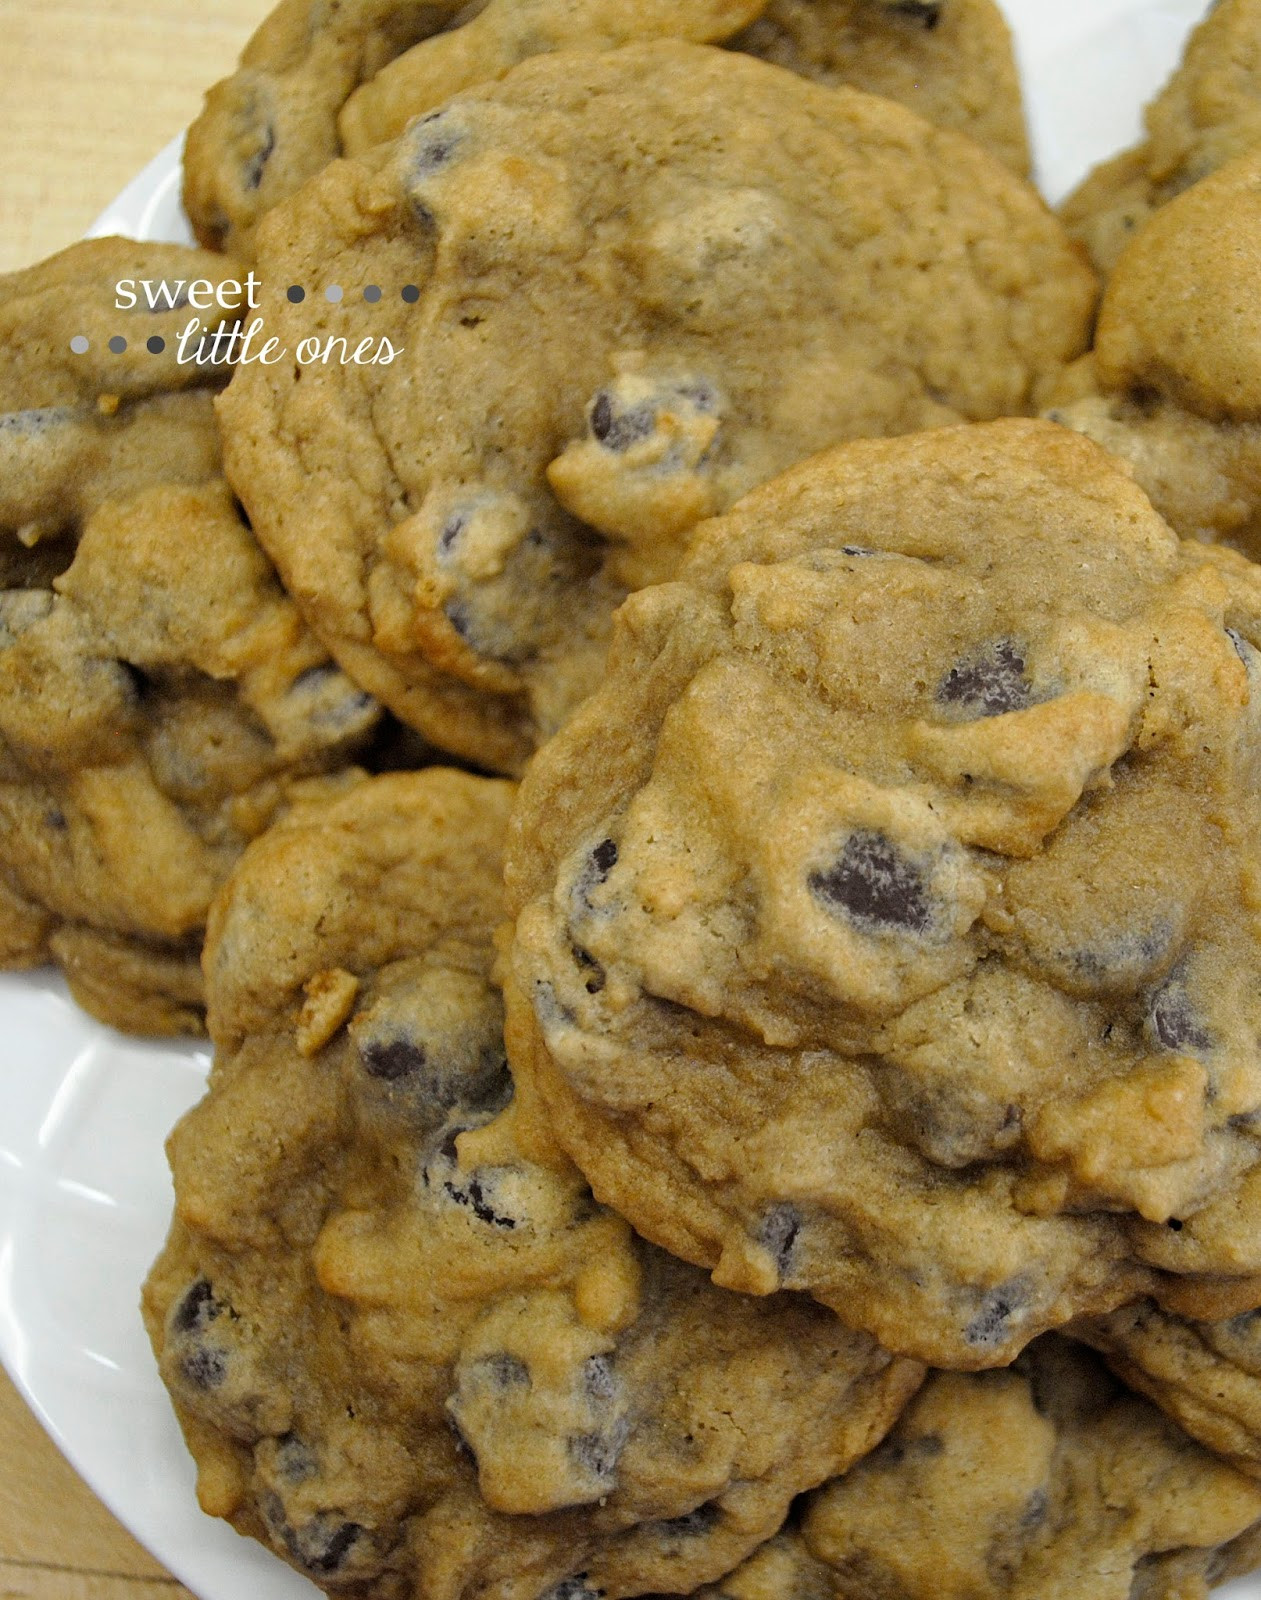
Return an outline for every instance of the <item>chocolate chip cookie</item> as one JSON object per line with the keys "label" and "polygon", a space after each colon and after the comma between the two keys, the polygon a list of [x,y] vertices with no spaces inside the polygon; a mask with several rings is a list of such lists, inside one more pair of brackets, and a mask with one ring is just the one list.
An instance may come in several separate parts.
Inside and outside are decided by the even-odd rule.
{"label": "chocolate chip cookie", "polygon": [[1221,1321],[1198,1321],[1171,1315],[1146,1298],[1103,1317],[1081,1319],[1070,1331],[1103,1353],[1124,1382],[1151,1398],[1194,1438],[1250,1476],[1261,1479],[1261,1313],[1248,1313]]}
{"label": "chocolate chip cookie", "polygon": [[1163,205],[1229,161],[1261,142],[1261,0],[1217,0],[1192,34],[1178,70],[1145,112],[1145,141],[1098,167],[1063,205],[1062,215],[1071,232],[1085,243],[1099,271],[1113,270],[1128,244]]}
{"label": "chocolate chip cookie", "polygon": [[967,134],[1021,175],[1029,173],[1030,158],[1018,77],[1009,29],[999,6],[987,0],[789,0],[770,0],[757,21],[730,42],[731,47],[752,53],[816,81],[835,86],[844,84],[900,102],[939,126]]}
{"label": "chocolate chip cookie", "polygon": [[807,1501],[798,1527],[773,1541],[730,1578],[703,1593],[706,1600],[887,1600],[1163,1600],[1205,1600],[1210,1585],[1251,1569],[1261,1557],[1261,1487],[1209,1456],[1143,1401],[1122,1391],[1099,1362],[1053,1334],[1031,1346],[1011,1369],[977,1375],[934,1374],[884,1444],[842,1478]]}
{"label": "chocolate chip cookie", "polygon": [[[188,300],[189,285],[201,280],[218,285],[232,279],[233,265],[220,256],[176,246],[109,238],[79,243],[38,265],[0,278],[0,583],[9,580],[19,565],[52,570],[69,560],[68,549],[52,550],[57,541],[70,548],[83,520],[104,500],[129,495],[156,483],[197,484],[219,472],[219,451],[210,415],[213,392],[227,382],[228,366],[179,360],[178,335],[194,314]],[[123,312],[116,307],[119,283],[148,281],[159,309],[137,294],[137,306]],[[222,323],[224,311],[202,313],[211,328]],[[87,340],[81,353],[70,347],[75,339]]]}
{"label": "chocolate chip cookie", "polygon": [[507,853],[522,1034],[533,1036],[527,1063],[564,1142],[598,1193],[648,1236],[746,1293],[805,1288],[889,1346],[945,1367],[1001,1366],[1044,1328],[1133,1299],[1139,1284],[1218,1316],[1261,1303],[1256,1226],[1261,1170],[1255,895],[1261,663],[1261,571],[1231,552],[1178,543],[1127,474],[1087,440],[1043,422],[1010,421],[840,447],[785,474],[700,531],[676,582],[639,592],[619,612],[606,681],[529,769]]}
{"label": "chocolate chip cookie", "polygon": [[[208,904],[247,841],[262,830],[304,781],[335,777],[366,744],[379,719],[378,707],[334,666],[282,591],[221,476],[195,486],[159,484],[99,504],[77,530],[77,542],[42,540],[0,591],[0,965],[22,968],[53,959],[63,967],[77,1000],[101,1020],[135,1032],[200,1031],[200,946]],[[201,417],[205,459],[215,453],[213,414]],[[54,551],[66,556],[49,573],[39,567]]]}
{"label": "chocolate chip cookie", "polygon": [[596,1205],[525,1096],[511,1098],[491,933],[501,915],[500,850],[513,790],[504,783],[433,768],[366,781],[329,804],[299,807],[247,851],[212,913],[206,951],[210,1028],[218,1049],[209,1094],[171,1136],[177,1220],[144,1296],[149,1329],[198,1469],[202,1506],[266,1542],[318,1584],[440,1600],[686,1591],[727,1571],[780,1526],[793,1494],[841,1470],[880,1439],[923,1375],[800,1296],[753,1300],[715,1289],[701,1273],[638,1241],[620,1218]]}
{"label": "chocolate chip cookie", "polygon": [[470,6],[455,0],[355,0],[334,5],[312,0],[284,0],[247,45],[238,72],[209,91],[204,111],[190,130],[185,157],[185,204],[201,242],[252,258],[260,218],[340,154],[352,155],[400,135],[411,118],[437,108],[459,91],[493,81],[530,56],[565,49],[607,49],[658,37],[705,43],[724,41],[823,82],[844,83],[901,101],[939,124],[971,135],[1024,176],[1029,168],[1022,107],[1009,34],[994,0],[745,0],[638,0],[633,8],[614,0],[488,0]]}
{"label": "chocolate chip cookie", "polygon": [[[638,0],[633,10],[610,0],[454,0],[282,0],[249,41],[236,73],[209,90],[203,112],[189,131],[184,160],[184,205],[202,244],[253,258],[256,225],[266,213],[343,152],[343,137],[353,150],[399,133],[409,117],[467,87],[494,79],[523,57],[572,45],[605,48],[640,37],[677,37],[701,42],[727,37],[756,15],[766,0]],[[375,129],[377,120],[398,117],[401,93],[414,102],[384,134]],[[339,114],[362,85],[369,99],[358,99],[339,132]],[[389,71],[401,56],[407,65]]]}
{"label": "chocolate chip cookie", "polygon": [[[1024,409],[1085,341],[1094,283],[1035,194],[975,146],[882,99],[811,84],[741,55],[670,42],[593,55],[540,56],[416,124],[399,143],[333,166],[267,220],[260,257],[268,325],[288,348],[337,339],[332,359],[241,368],[220,404],[229,472],[259,535],[312,625],[351,675],[440,747],[497,770],[515,770],[598,681],[612,611],[632,586],[670,577],[691,527],[791,462],[840,437],[887,433]],[[390,284],[380,304],[291,302],[280,285]],[[346,351],[386,338],[397,358],[373,365],[342,364]]]}
{"label": "chocolate chip cookie", "polygon": [[1255,559],[1261,550],[1261,259],[1261,145],[1226,165],[1159,210],[1121,259],[1104,295],[1093,355],[1066,373],[1054,392],[1048,416],[1089,435],[1127,461],[1159,510],[1182,536],[1228,542]]}
{"label": "chocolate chip cookie", "polygon": [[[1022,175],[1028,175],[1029,155],[1018,81],[1007,24],[992,0],[935,0],[908,5],[896,0],[786,0],[688,9],[674,4],[638,5],[633,12],[612,0],[559,4],[554,0],[493,0],[469,22],[414,46],[354,92],[343,109],[338,122],[343,153],[354,155],[401,134],[411,118],[435,109],[458,91],[496,78],[524,59],[549,48],[581,49],[610,48],[654,37],[717,41],[831,86],[846,85],[897,100],[938,125],[968,134]],[[740,10],[759,19],[733,36]]]}

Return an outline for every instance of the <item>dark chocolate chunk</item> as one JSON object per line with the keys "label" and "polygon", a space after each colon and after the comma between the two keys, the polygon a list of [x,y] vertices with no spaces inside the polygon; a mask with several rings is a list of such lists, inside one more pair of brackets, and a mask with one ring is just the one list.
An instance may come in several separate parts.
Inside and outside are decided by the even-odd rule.
{"label": "dark chocolate chunk", "polygon": [[885,0],[886,8],[917,23],[927,31],[932,31],[938,26],[944,6],[944,0]]}
{"label": "dark chocolate chunk", "polygon": [[824,872],[811,873],[808,882],[811,892],[829,912],[841,912],[865,931],[899,930],[922,934],[930,928],[933,919],[930,896],[922,875],[883,834],[863,828],[850,835],[836,864]]}
{"label": "dark chocolate chunk", "polygon": [[203,1277],[195,1280],[177,1303],[171,1314],[171,1327],[176,1333],[185,1334],[203,1330],[229,1308],[223,1303],[216,1299],[209,1281]]}
{"label": "dark chocolate chunk", "polygon": [[1159,1047],[1172,1051],[1199,1053],[1212,1049],[1212,1040],[1199,1018],[1188,993],[1184,977],[1176,972],[1150,996],[1148,1010],[1148,1030]]}
{"label": "dark chocolate chunk", "polygon": [[243,166],[242,172],[245,188],[250,191],[257,191],[260,187],[266,166],[275,149],[276,143],[275,127],[269,123],[262,130],[262,136],[257,148]]}
{"label": "dark chocolate chunk", "polygon": [[1013,1281],[989,1291],[983,1298],[980,1308],[965,1327],[963,1337],[968,1344],[979,1349],[993,1349],[1002,1344],[1010,1335],[1014,1319],[1027,1307],[1027,1292],[1021,1282]]}
{"label": "dark chocolate chunk", "polygon": [[601,1355],[588,1358],[583,1364],[583,1383],[587,1394],[595,1399],[610,1400],[614,1398],[616,1390],[611,1361],[608,1356]]}
{"label": "dark chocolate chunk", "polygon": [[785,1202],[772,1207],[762,1219],[757,1232],[758,1240],[774,1258],[781,1282],[788,1278],[790,1272],[795,1248],[802,1226],[802,1219],[799,1211],[790,1203]]}
{"label": "dark chocolate chunk", "polygon": [[467,513],[460,512],[453,515],[446,521],[439,535],[438,549],[441,554],[449,554],[455,547],[462,534],[468,528],[469,520]]}
{"label": "dark chocolate chunk", "polygon": [[370,1076],[389,1082],[396,1083],[408,1077],[417,1076],[424,1071],[427,1059],[424,1047],[400,1036],[389,1038],[370,1038],[360,1046],[359,1055],[365,1070]]}
{"label": "dark chocolate chunk", "polygon": [[491,1225],[507,1229],[516,1229],[516,1220],[495,1210],[488,1198],[485,1186],[477,1176],[473,1175],[462,1186],[448,1181],[444,1185],[444,1190],[456,1203],[469,1207],[478,1219]]}
{"label": "dark chocolate chunk", "polygon": [[623,453],[639,442],[651,436],[656,426],[657,418],[656,408],[648,403],[641,403],[623,411],[617,411],[613,398],[607,391],[600,391],[592,405],[589,422],[592,435],[605,448],[615,453]]}
{"label": "dark chocolate chunk", "polygon": [[443,108],[421,118],[411,127],[411,175],[414,179],[427,177],[449,164],[464,141],[465,135],[455,124]]}
{"label": "dark chocolate chunk", "polygon": [[540,1600],[605,1600],[604,1592],[594,1588],[587,1583],[587,1574],[581,1573],[563,1580],[547,1592]]}
{"label": "dark chocolate chunk", "polygon": [[[358,1569],[363,1567],[361,1559],[371,1542],[364,1526],[333,1511],[322,1511],[296,1525],[290,1522],[282,1502],[273,1491],[260,1496],[259,1508],[270,1532],[299,1567],[314,1578],[329,1577],[341,1573],[353,1562]],[[358,1570],[355,1577],[369,1575]]]}
{"label": "dark chocolate chunk", "polygon": [[212,1390],[222,1386],[227,1374],[228,1358],[225,1350],[202,1346],[190,1351],[180,1358],[180,1370],[185,1378],[195,1387],[204,1390]]}
{"label": "dark chocolate chunk", "polygon": [[978,719],[1025,709],[1031,704],[1031,690],[1025,677],[1026,665],[1025,653],[1010,640],[1001,640],[976,655],[953,666],[941,681],[935,694],[940,703],[959,708]]}
{"label": "dark chocolate chunk", "polygon": [[629,1433],[629,1423],[623,1419],[618,1421],[609,1432],[578,1435],[568,1439],[568,1451],[573,1460],[586,1472],[600,1482],[612,1485],[615,1470]]}
{"label": "dark chocolate chunk", "polygon": [[573,946],[573,956],[578,965],[583,968],[586,974],[584,986],[589,994],[594,995],[599,993],[604,989],[606,982],[606,975],[602,966],[586,951],[578,946]]}
{"label": "dark chocolate chunk", "polygon": [[480,1360],[475,1364],[478,1375],[484,1375],[493,1387],[502,1391],[531,1387],[531,1378],[528,1366],[521,1359],[506,1352],[501,1352]]}
{"label": "dark chocolate chunk", "polygon": [[318,1460],[311,1448],[294,1433],[283,1435],[276,1443],[275,1461],[277,1469],[286,1482],[296,1485],[313,1479],[318,1471]]}

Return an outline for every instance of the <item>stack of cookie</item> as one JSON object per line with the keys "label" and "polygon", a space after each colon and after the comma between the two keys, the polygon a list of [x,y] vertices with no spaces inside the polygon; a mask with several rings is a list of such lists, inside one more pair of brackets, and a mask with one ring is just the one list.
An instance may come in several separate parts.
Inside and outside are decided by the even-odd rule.
{"label": "stack of cookie", "polygon": [[[1261,1561],[1261,575],[1247,556],[1257,513],[1261,274],[1249,73],[1261,67],[1261,3],[1221,0],[1151,117],[1151,137],[1051,216],[1031,188],[1010,41],[990,0],[712,0],[629,8],[596,0],[492,0],[483,6],[284,0],[189,136],[185,198],[206,251],[95,243],[0,283],[6,343],[0,681],[0,959],[57,962],[97,1016],[135,1030],[207,1028],[216,1048],[208,1096],[171,1134],[177,1215],[143,1295],[154,1350],[198,1469],[198,1498],[332,1593],[386,1600],[584,1600],[701,1592],[730,1600],[1188,1600]],[[240,364],[70,357],[61,326],[119,279],[238,279],[252,269],[280,359]]]}

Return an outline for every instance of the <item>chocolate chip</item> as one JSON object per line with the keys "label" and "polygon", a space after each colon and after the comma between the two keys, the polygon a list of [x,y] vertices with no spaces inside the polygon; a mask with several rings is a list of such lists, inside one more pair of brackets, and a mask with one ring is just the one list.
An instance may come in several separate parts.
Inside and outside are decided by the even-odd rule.
{"label": "chocolate chip", "polygon": [[457,1162],[456,1141],[466,1127],[454,1126],[446,1131],[433,1157],[424,1170],[423,1180],[427,1188],[437,1188],[454,1202],[472,1211],[478,1219],[490,1225],[510,1230],[516,1228],[517,1222],[494,1197],[495,1176],[492,1168],[466,1175],[460,1171]]}
{"label": "chocolate chip", "polygon": [[594,1588],[587,1581],[587,1573],[581,1573],[563,1580],[541,1596],[539,1600],[605,1600],[605,1592]]}
{"label": "chocolate chip", "polygon": [[283,1436],[277,1441],[275,1459],[277,1469],[286,1482],[295,1485],[306,1482],[315,1477],[318,1471],[318,1461],[314,1452],[296,1435],[291,1433]]}
{"label": "chocolate chip", "polygon": [[498,995],[478,977],[420,961],[404,961],[382,970],[348,1028],[362,1074],[351,1081],[363,1114],[438,1130],[456,1108],[498,1108],[511,1090],[504,1047],[502,1006]]}
{"label": "chocolate chip", "polygon": [[615,1398],[616,1388],[609,1356],[599,1355],[587,1359],[583,1365],[583,1383],[586,1393],[594,1399],[609,1400]]}
{"label": "chocolate chip", "polygon": [[516,1229],[516,1220],[495,1210],[488,1199],[484,1185],[477,1176],[473,1175],[460,1187],[448,1180],[443,1186],[445,1192],[457,1203],[469,1208],[478,1219],[488,1224],[506,1229]]}
{"label": "chocolate chip", "polygon": [[208,1391],[221,1387],[227,1375],[228,1359],[226,1351],[209,1347],[200,1347],[189,1352],[180,1359],[180,1372],[194,1387]]}
{"label": "chocolate chip", "polygon": [[917,23],[926,31],[932,31],[938,26],[944,6],[944,0],[884,0],[888,9]]}
{"label": "chocolate chip", "polygon": [[1020,1520],[1021,1531],[1029,1531],[1039,1526],[1045,1521],[1049,1507],[1049,1498],[1045,1489],[1037,1489],[1030,1496]]}
{"label": "chocolate chip", "polygon": [[316,1577],[329,1577],[342,1571],[364,1552],[358,1548],[368,1532],[361,1524],[332,1511],[322,1511],[296,1525],[289,1521],[283,1504],[278,1495],[270,1491],[260,1497],[259,1508],[272,1535],[283,1546],[295,1563],[309,1575]]}
{"label": "chocolate chip", "polygon": [[243,166],[242,173],[246,190],[257,191],[260,187],[266,166],[275,149],[276,143],[276,134],[274,126],[269,123],[262,129],[262,137],[257,149]]}
{"label": "chocolate chip", "polygon": [[475,1365],[476,1372],[486,1378],[493,1387],[501,1391],[532,1387],[529,1369],[525,1362],[507,1352],[501,1352],[479,1360]]}
{"label": "chocolate chip", "polygon": [[829,912],[841,912],[866,931],[903,930],[919,934],[928,930],[932,922],[931,900],[922,876],[895,848],[885,836],[873,830],[862,829],[851,834],[837,862],[825,872],[812,873],[807,882],[812,893]]}
{"label": "chocolate chip", "polygon": [[177,1304],[171,1314],[171,1327],[176,1333],[185,1334],[203,1331],[227,1309],[226,1304],[216,1299],[209,1281],[203,1277],[194,1281]]}
{"label": "chocolate chip", "polygon": [[1026,665],[1025,653],[1010,640],[1001,640],[976,655],[953,666],[938,685],[936,697],[940,703],[960,708],[973,717],[983,718],[1025,709],[1031,704],[1031,692],[1025,677]]}
{"label": "chocolate chip", "polygon": [[438,549],[441,554],[445,555],[450,553],[469,524],[469,516],[465,513],[457,513],[446,521],[439,536]]}
{"label": "chocolate chip", "polygon": [[995,1349],[1010,1336],[1012,1319],[1027,1306],[1027,1293],[1019,1282],[1011,1282],[990,1291],[983,1297],[981,1307],[964,1329],[963,1337],[968,1344],[978,1349]]}
{"label": "chocolate chip", "polygon": [[795,1248],[802,1226],[802,1218],[797,1208],[790,1203],[785,1202],[774,1206],[763,1218],[759,1226],[757,1236],[758,1240],[774,1258],[781,1282],[787,1279],[790,1273]]}
{"label": "chocolate chip", "polygon": [[584,981],[584,986],[589,994],[596,995],[604,989],[606,982],[606,975],[602,966],[586,951],[580,947],[573,945],[572,950],[576,963],[586,971],[587,975]]}
{"label": "chocolate chip", "polygon": [[616,1467],[629,1433],[629,1424],[623,1418],[608,1432],[573,1436],[567,1441],[568,1452],[574,1462],[592,1478],[611,1487]]}
{"label": "chocolate chip", "polygon": [[592,405],[590,415],[590,430],[595,439],[607,449],[616,453],[623,453],[652,434],[656,426],[657,414],[655,406],[648,403],[642,403],[620,412],[615,409],[614,401],[607,391],[600,391]]}
{"label": "chocolate chip", "polygon": [[449,164],[464,140],[464,135],[450,120],[445,110],[439,110],[420,118],[411,128],[411,173],[414,178],[426,177]]}
{"label": "chocolate chip", "polygon": [[587,912],[593,909],[591,897],[595,890],[605,883],[619,859],[618,845],[611,839],[605,838],[594,848],[584,862],[577,875],[574,886],[574,896]]}
{"label": "chocolate chip", "polygon": [[388,1039],[370,1039],[360,1046],[359,1055],[365,1070],[370,1076],[389,1082],[396,1083],[410,1076],[416,1076],[423,1072],[426,1065],[426,1053],[421,1046],[401,1037]]}
{"label": "chocolate chip", "polygon": [[375,720],[378,710],[377,703],[372,696],[356,687],[331,661],[306,669],[293,680],[288,693],[291,698],[303,702],[302,714],[307,721],[321,728],[332,728],[343,734],[346,730],[362,728],[366,732]]}
{"label": "chocolate chip", "polygon": [[1199,1018],[1187,990],[1184,977],[1176,972],[1151,995],[1148,1010],[1148,1030],[1159,1047],[1172,1051],[1207,1052],[1212,1048],[1212,1040]]}

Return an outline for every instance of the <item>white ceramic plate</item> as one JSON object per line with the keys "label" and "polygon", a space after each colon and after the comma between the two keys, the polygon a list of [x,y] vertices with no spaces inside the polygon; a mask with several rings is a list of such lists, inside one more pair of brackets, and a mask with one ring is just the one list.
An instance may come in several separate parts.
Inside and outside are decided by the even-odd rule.
{"label": "white ceramic plate", "polygon": [[[173,1122],[202,1092],[208,1052],[190,1045],[138,1043],[94,1024],[74,1007],[58,977],[0,975],[0,1021],[9,1044],[0,1051],[0,1357],[51,1436],[91,1486],[138,1538],[203,1600],[313,1600],[316,1590],[259,1547],[197,1511],[193,1473],[152,1361],[137,1309],[139,1285],[164,1236],[172,1198],[162,1142]],[[1042,186],[1056,200],[1094,163],[1137,136],[1141,109],[1176,60],[1186,31],[1205,8],[1198,0],[1004,0],[1018,39]],[[178,141],[139,175],[99,219],[92,232],[188,241],[190,235],[178,203]],[[1219,1591],[1233,1600],[1261,1600],[1261,1576]]]}

